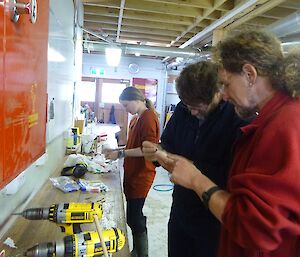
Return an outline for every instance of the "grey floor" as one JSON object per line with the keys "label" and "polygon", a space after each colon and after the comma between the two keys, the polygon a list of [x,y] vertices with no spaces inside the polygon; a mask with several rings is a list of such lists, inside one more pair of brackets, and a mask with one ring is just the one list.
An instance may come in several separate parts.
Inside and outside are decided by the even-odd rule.
{"label": "grey floor", "polygon": [[[153,186],[160,190],[160,189],[164,190],[172,188],[172,184],[169,180],[168,173],[161,168],[157,168],[156,176],[152,187],[147,197],[143,211],[147,218],[148,237],[149,245],[149,257],[167,257],[167,227],[172,199],[172,191],[158,191],[153,188]],[[131,231],[129,227],[127,227],[128,234],[128,238],[130,249],[132,249],[132,242]],[[168,186],[158,186],[162,184],[166,185]]]}

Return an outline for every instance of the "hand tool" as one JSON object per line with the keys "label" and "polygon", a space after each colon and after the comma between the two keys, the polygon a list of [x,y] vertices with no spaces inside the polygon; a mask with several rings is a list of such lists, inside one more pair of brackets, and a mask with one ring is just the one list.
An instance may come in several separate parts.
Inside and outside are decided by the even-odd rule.
{"label": "hand tool", "polygon": [[20,213],[14,213],[14,215],[21,215],[25,218],[31,220],[48,220],[57,224],[61,227],[62,232],[64,232],[68,235],[70,235],[82,232],[80,225],[82,223],[93,223],[94,219],[93,214],[97,214],[98,218],[101,219],[102,213],[102,204],[98,203],[62,203],[58,204],[54,204],[47,208],[31,208],[24,211]]}
{"label": "hand tool", "polygon": [[[103,255],[103,249],[101,246],[99,237],[98,232],[95,231],[91,232],[85,232],[73,235],[65,236],[63,240],[54,242],[50,242],[38,244],[27,250],[24,255],[28,257],[89,257],[99,256]],[[106,247],[108,252],[112,253],[120,251],[125,245],[125,237],[121,230],[116,228],[111,229],[103,231],[103,236]]]}

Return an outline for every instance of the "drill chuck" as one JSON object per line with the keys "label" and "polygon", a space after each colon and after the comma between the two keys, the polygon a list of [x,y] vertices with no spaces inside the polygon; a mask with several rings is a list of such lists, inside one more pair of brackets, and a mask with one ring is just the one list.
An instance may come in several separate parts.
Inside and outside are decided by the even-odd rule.
{"label": "drill chuck", "polygon": [[44,220],[49,218],[49,208],[29,208],[31,209],[24,210],[21,214],[23,217],[29,220]]}
{"label": "drill chuck", "polygon": [[51,257],[55,256],[58,257],[62,257],[64,256],[65,248],[64,243],[61,241],[57,242],[53,242],[43,243],[36,245],[29,249],[24,253],[25,256],[30,257]]}

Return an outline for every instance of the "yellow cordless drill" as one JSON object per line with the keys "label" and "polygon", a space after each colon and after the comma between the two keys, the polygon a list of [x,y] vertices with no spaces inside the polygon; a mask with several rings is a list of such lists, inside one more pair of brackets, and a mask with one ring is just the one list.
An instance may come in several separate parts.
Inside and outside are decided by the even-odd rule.
{"label": "yellow cordless drill", "polygon": [[98,203],[63,203],[59,204],[54,204],[47,208],[31,208],[24,211],[20,213],[13,213],[17,215],[21,215],[25,218],[31,220],[48,220],[57,224],[61,227],[62,232],[64,232],[68,235],[76,234],[82,232],[80,225],[82,223],[93,223],[94,219],[93,214],[97,214],[98,218],[100,219],[102,215],[102,204]]}
{"label": "yellow cordless drill", "polygon": [[[63,240],[55,242],[42,243],[34,246],[26,251],[24,255],[28,257],[80,257],[90,257],[99,256],[103,254],[103,249],[102,249],[98,233],[93,231],[94,232],[85,232],[68,236],[65,236]],[[103,236],[108,253],[117,252],[123,248],[125,244],[125,237],[120,229],[113,228],[111,229],[103,231]]]}

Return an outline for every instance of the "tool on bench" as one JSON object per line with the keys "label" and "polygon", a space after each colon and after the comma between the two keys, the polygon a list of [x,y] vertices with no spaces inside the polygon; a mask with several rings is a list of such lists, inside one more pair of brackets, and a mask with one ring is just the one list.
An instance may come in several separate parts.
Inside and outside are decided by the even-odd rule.
{"label": "tool on bench", "polygon": [[55,223],[61,227],[62,232],[64,232],[68,235],[70,235],[82,232],[79,224],[86,223],[94,223],[94,214],[97,214],[98,219],[101,219],[102,215],[102,204],[98,203],[62,203],[60,204],[54,204],[47,208],[31,208],[24,211],[20,213],[14,213],[14,215],[21,215],[25,218],[29,220],[48,220]]}
{"label": "tool on bench", "polygon": [[[42,243],[34,246],[26,251],[24,255],[28,257],[89,257],[99,256],[103,255],[103,249],[101,245],[99,236],[97,232],[93,231],[94,232],[84,232],[79,234],[75,234],[70,236],[65,236],[62,241]],[[123,248],[125,244],[125,237],[123,233],[120,229],[113,228],[111,229],[103,231],[103,239],[106,246],[108,252],[111,253],[117,252]]]}

